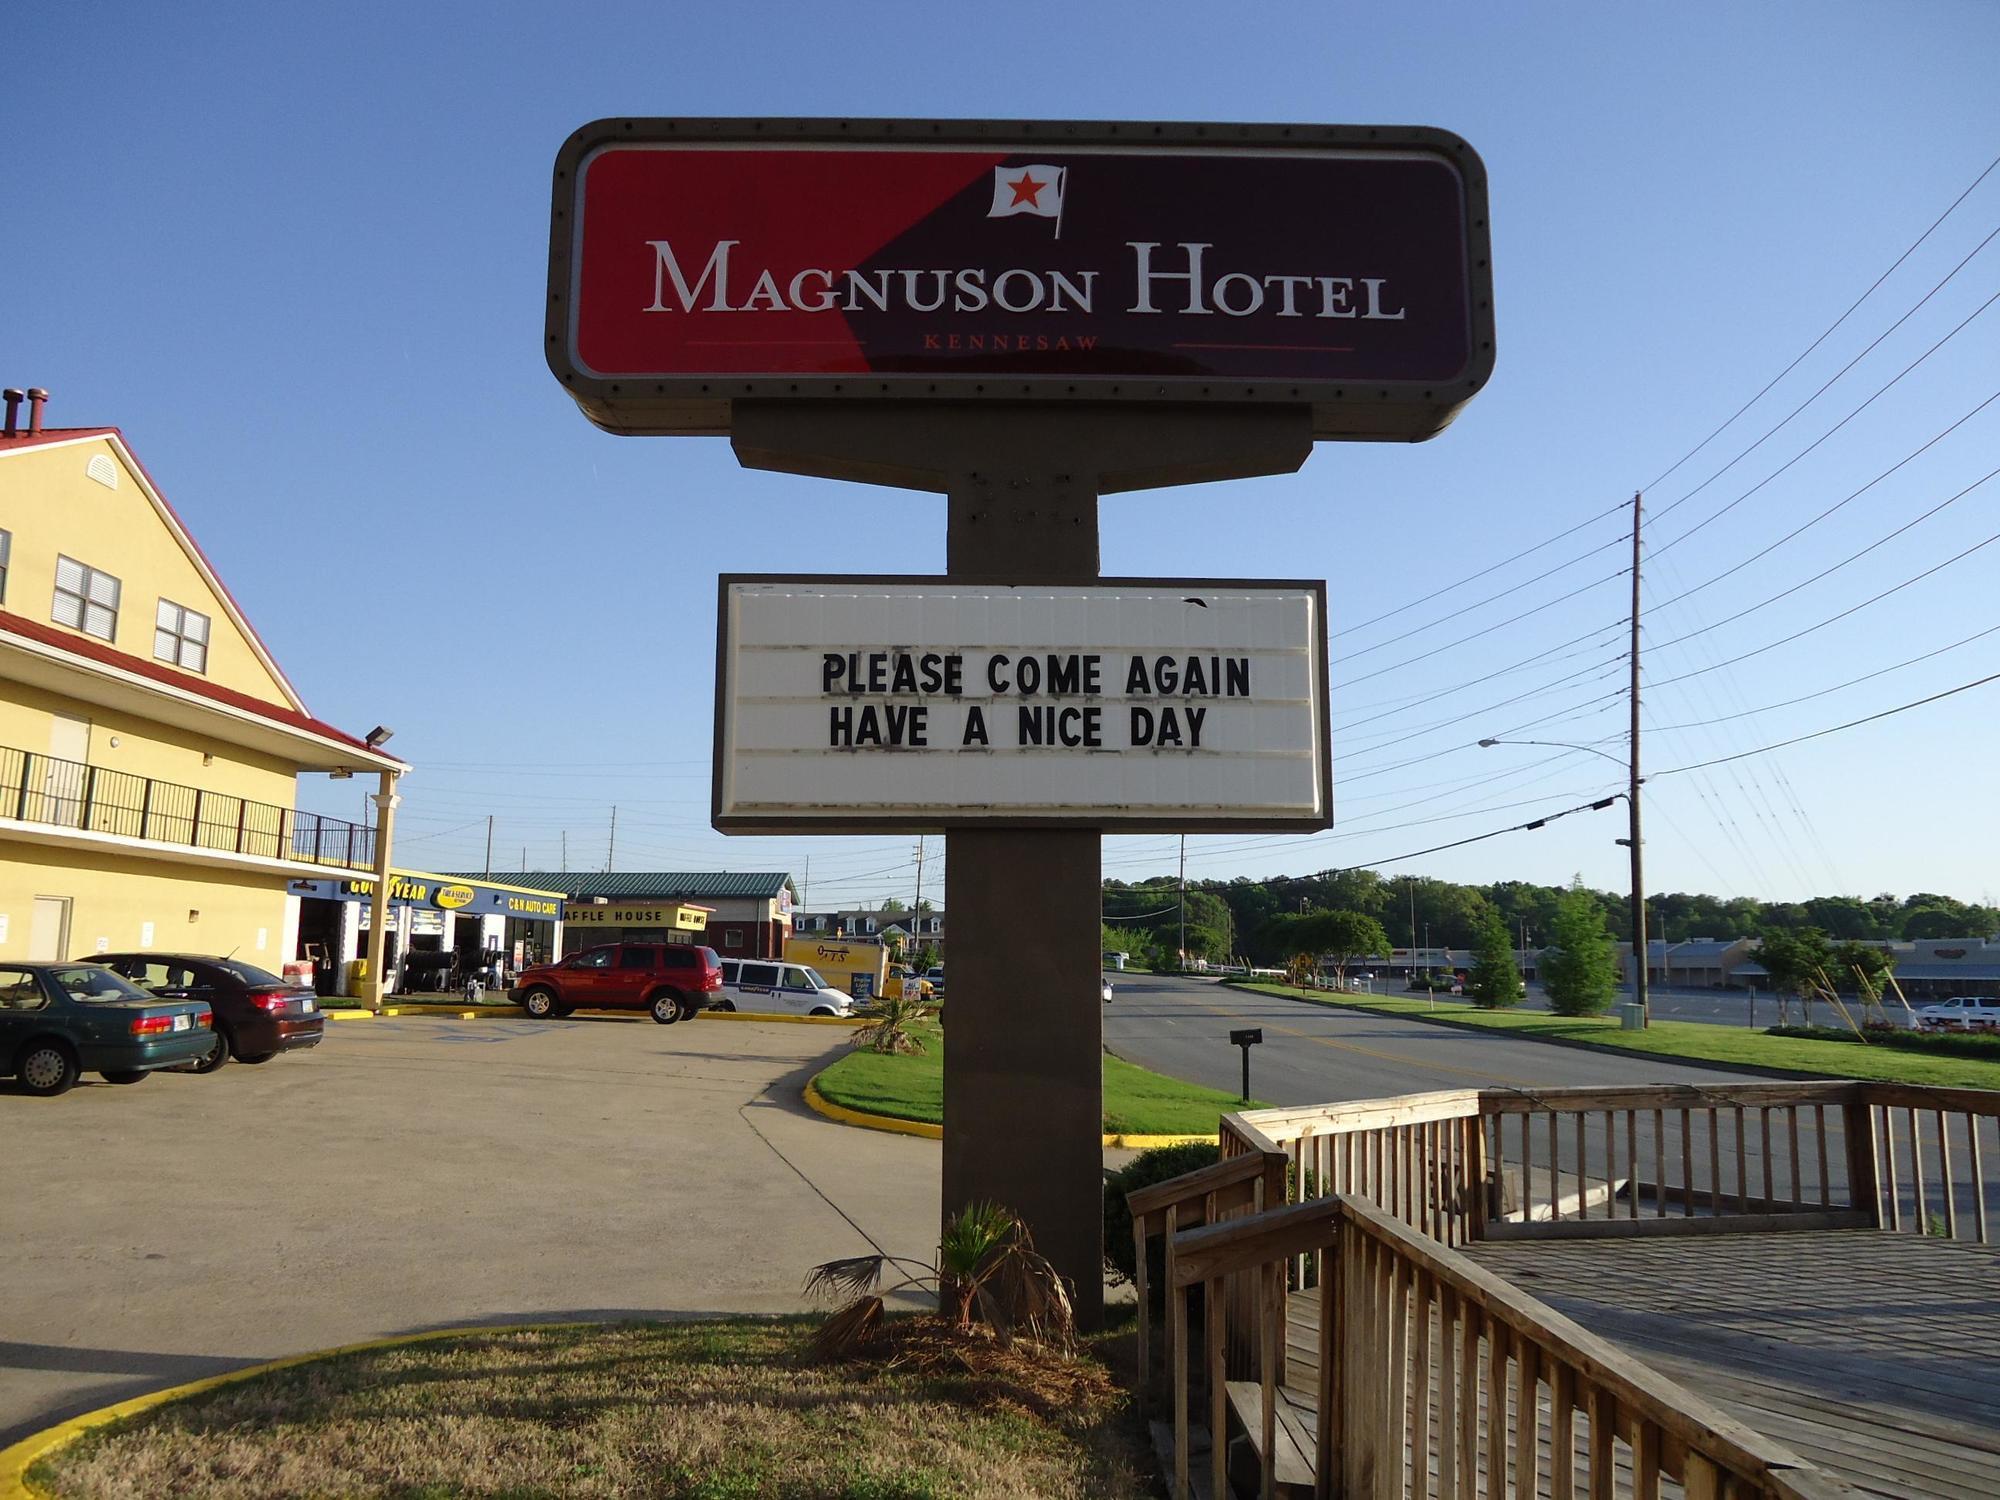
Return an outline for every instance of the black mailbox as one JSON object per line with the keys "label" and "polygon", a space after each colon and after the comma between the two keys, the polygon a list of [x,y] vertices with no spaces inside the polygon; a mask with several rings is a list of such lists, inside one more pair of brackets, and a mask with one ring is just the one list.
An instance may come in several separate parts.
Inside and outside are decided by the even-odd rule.
{"label": "black mailbox", "polygon": [[1246,1046],[1261,1044],[1263,1039],[1260,1027],[1247,1029],[1233,1030],[1230,1034],[1230,1044],[1240,1046]]}

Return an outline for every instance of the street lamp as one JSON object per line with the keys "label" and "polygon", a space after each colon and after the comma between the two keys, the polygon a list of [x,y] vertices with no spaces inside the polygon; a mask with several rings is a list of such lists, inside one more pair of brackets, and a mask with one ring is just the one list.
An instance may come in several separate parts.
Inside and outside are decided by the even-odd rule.
{"label": "street lamp", "polygon": [[[1477,742],[1480,748],[1508,745],[1544,746],[1593,753],[1627,768],[1630,790],[1620,794],[1629,805],[1629,838],[1615,841],[1628,847],[1630,852],[1633,962],[1632,967],[1634,1000],[1641,1010],[1644,1024],[1650,1025],[1649,962],[1642,853],[1640,789],[1644,779],[1639,773],[1635,742],[1632,757],[1626,761],[1596,746],[1575,743],[1486,737]],[[1607,806],[1611,797],[1593,806]]]}

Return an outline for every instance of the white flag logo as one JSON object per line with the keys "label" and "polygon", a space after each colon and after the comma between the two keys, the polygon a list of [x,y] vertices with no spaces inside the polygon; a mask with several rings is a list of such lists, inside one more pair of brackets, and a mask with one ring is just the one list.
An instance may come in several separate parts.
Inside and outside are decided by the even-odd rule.
{"label": "white flag logo", "polygon": [[1066,169],[1044,164],[995,168],[992,205],[988,214],[989,218],[1027,214],[1055,219],[1055,237],[1060,238],[1063,195],[1066,184]]}

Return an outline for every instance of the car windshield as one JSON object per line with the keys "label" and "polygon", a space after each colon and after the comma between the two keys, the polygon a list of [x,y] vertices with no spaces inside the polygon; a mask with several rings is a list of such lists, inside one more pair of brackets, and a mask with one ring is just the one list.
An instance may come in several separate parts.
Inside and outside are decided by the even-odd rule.
{"label": "car windshield", "polygon": [[813,990],[825,990],[831,988],[820,974],[809,966],[805,966],[800,971]]}
{"label": "car windshield", "polygon": [[48,972],[56,985],[74,1000],[88,1002],[150,1001],[154,998],[104,965],[84,964],[53,969]]}
{"label": "car windshield", "polygon": [[278,977],[253,965],[230,959],[213,960],[216,967],[222,969],[250,986],[261,987],[281,987],[286,983]]}

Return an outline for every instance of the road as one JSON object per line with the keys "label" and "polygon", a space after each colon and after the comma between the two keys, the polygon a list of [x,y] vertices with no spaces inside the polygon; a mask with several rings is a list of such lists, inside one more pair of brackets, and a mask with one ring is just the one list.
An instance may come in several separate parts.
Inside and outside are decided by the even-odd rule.
{"label": "road", "polygon": [[1115,1054],[1156,1071],[1234,1091],[1240,1084],[1240,1052],[1226,1041],[1231,1028],[1261,1026],[1265,1042],[1251,1052],[1252,1094],[1272,1104],[1308,1104],[1453,1088],[1726,1081],[1742,1074],[1607,1051],[1592,1051],[1259,995],[1205,981],[1153,975],[1113,974],[1115,1000],[1104,1012],[1104,1041]]}

